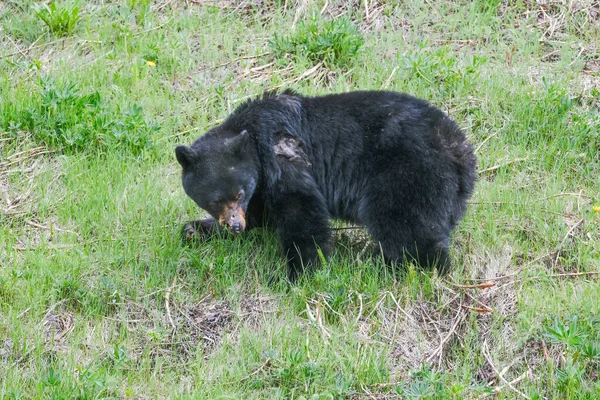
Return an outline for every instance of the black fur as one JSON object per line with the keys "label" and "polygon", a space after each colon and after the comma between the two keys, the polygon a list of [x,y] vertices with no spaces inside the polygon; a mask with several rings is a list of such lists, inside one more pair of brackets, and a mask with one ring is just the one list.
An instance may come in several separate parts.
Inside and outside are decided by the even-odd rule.
{"label": "black fur", "polygon": [[[413,259],[423,266],[435,266],[444,273],[450,267],[449,240],[452,231],[464,214],[467,201],[473,191],[476,178],[476,160],[472,147],[456,124],[438,109],[409,95],[391,92],[364,91],[318,97],[304,97],[290,91],[281,93],[267,92],[263,97],[243,103],[221,124],[200,137],[191,147],[179,146],[176,150],[178,160],[183,168],[183,185],[188,195],[223,224],[235,225],[242,222],[227,214],[230,222],[223,221],[223,206],[217,206],[218,202],[229,204],[229,210],[241,208],[245,213],[246,230],[267,223],[277,229],[283,249],[288,259],[289,280],[294,281],[304,268],[313,265],[317,259],[317,247],[327,254],[330,247],[330,218],[364,224],[387,261],[401,263]],[[215,220],[208,220],[199,225],[214,226]],[[241,192],[244,197],[235,201]]]}

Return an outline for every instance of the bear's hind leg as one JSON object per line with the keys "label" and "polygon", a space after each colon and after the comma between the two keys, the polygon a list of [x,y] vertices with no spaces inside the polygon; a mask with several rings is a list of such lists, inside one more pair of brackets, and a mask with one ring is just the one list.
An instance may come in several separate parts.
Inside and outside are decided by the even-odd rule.
{"label": "bear's hind leg", "polygon": [[436,241],[431,239],[411,240],[409,239],[402,241],[397,240],[394,236],[386,236],[385,234],[379,239],[372,235],[376,243],[375,254],[383,253],[384,260],[389,264],[400,265],[410,262],[415,262],[420,266],[427,269],[436,268],[440,274],[445,274],[450,268],[450,260],[448,247],[441,241]]}
{"label": "bear's hind leg", "polygon": [[399,214],[398,210],[393,210],[387,213],[380,209],[365,217],[363,221],[376,245],[375,251],[377,255],[382,252],[386,262],[392,264],[403,264],[409,262],[415,262],[424,268],[437,268],[438,272],[442,274],[447,272],[450,268],[450,259],[448,245],[448,236],[444,235],[440,227],[433,224],[418,224],[419,217]]}

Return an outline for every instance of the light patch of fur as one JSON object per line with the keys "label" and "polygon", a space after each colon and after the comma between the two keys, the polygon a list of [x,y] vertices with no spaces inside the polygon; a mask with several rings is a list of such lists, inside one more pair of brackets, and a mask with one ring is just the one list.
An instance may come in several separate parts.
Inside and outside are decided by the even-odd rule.
{"label": "light patch of fur", "polygon": [[294,137],[285,136],[280,138],[273,148],[274,153],[280,158],[282,158],[296,165],[311,166],[311,163],[309,162],[307,154],[302,150],[300,141]]}

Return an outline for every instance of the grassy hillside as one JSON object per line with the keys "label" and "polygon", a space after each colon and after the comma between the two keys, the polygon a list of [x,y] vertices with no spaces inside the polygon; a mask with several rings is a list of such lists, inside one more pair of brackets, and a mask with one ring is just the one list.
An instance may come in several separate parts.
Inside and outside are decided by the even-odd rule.
{"label": "grassy hillside", "polygon": [[[425,399],[466,398],[591,399],[600,397],[600,8],[598,1],[348,1],[106,0],[41,2],[6,0],[0,7],[0,398],[164,398]],[[177,143],[189,143],[218,122],[242,101],[272,88],[292,88],[309,95],[364,89],[397,89],[429,100],[457,120],[474,144],[479,161],[479,181],[468,212],[452,240],[454,270],[445,278],[410,268],[394,272],[367,257],[369,243],[364,231],[338,225],[334,254],[318,272],[291,288],[284,283],[285,265],[273,233],[257,230],[231,240],[213,240],[189,247],[178,239],[182,224],[202,213],[184,194],[173,150]]]}

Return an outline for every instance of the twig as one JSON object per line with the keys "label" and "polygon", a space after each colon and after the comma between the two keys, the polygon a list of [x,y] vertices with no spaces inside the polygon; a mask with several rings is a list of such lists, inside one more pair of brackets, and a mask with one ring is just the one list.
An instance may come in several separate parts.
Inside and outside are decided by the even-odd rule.
{"label": "twig", "polygon": [[321,332],[322,336],[326,343],[328,343],[328,339],[332,336],[327,330],[323,324],[322,313],[321,309],[320,302],[317,302],[315,309],[315,313],[314,315],[307,301],[306,305],[306,309],[308,317],[315,323],[316,323]]}
{"label": "twig", "polygon": [[17,319],[18,319],[22,318],[25,314],[31,310],[31,307],[29,307],[17,315]]}
{"label": "twig", "polygon": [[475,149],[474,153],[477,154],[481,148],[487,141],[496,136],[498,132],[496,131],[490,135],[480,143],[478,147]]}
{"label": "twig", "polygon": [[330,229],[334,231],[349,230],[362,229],[365,227],[361,226],[350,226],[348,227],[335,227]]}
{"label": "twig", "polygon": [[582,218],[570,228],[560,243],[558,247],[556,257],[554,261],[554,267],[556,268],[560,254],[560,251],[569,236],[572,236],[573,233],[578,226],[582,224],[585,220],[586,219]]}
{"label": "twig", "polygon": [[447,281],[443,281],[446,283],[450,285],[458,288],[473,289],[484,289],[496,286],[496,282],[490,281],[479,284],[457,284]]}
{"label": "twig", "polygon": [[[493,312],[493,309],[489,306],[481,301],[479,298],[474,297],[468,292],[464,292],[464,294],[476,303],[481,307],[474,307],[462,306],[474,311],[481,312]],[[477,296],[480,297],[482,296]]]}
{"label": "twig", "polygon": [[242,56],[228,61],[223,63],[211,66],[205,66],[200,68],[200,71],[208,70],[213,69],[224,67],[228,65],[237,61],[258,58],[271,54],[271,52],[266,52],[261,54],[252,56]]}
{"label": "twig", "polygon": [[248,75],[254,72],[258,72],[263,70],[275,64],[275,62],[271,62],[257,67],[252,68],[243,72],[243,75]]}
{"label": "twig", "polygon": [[355,324],[357,324],[362,316],[363,310],[363,302],[362,295],[359,293],[355,291],[353,292],[357,295],[360,304],[359,311],[358,315],[355,320]]}
{"label": "twig", "polygon": [[176,332],[176,327],[173,321],[170,310],[170,303],[169,305],[171,291],[174,286],[175,286],[177,278],[177,275],[175,275],[172,285],[168,288],[166,289],[165,300],[165,305],[169,322],[172,327],[172,333]]}
{"label": "twig", "polygon": [[463,308],[480,313],[493,313],[493,310],[489,308],[479,307],[475,307],[464,305],[462,305]]}
{"label": "twig", "polygon": [[251,377],[257,374],[261,371],[270,366],[271,364],[271,359],[267,359],[263,364],[251,373],[240,380],[240,382],[243,382],[247,380]]}
{"label": "twig", "polygon": [[545,197],[541,200],[546,200],[557,197],[568,196],[580,197],[588,199],[590,199],[590,196],[585,195],[581,193],[566,192],[564,193],[560,193],[553,195]]}
{"label": "twig", "polygon": [[[51,42],[44,43],[37,45],[34,46],[33,44],[29,47],[27,49],[18,51],[19,52],[12,53],[5,55],[0,56],[0,60],[6,58],[21,54],[24,52],[26,53],[34,49],[51,45],[55,44],[64,40],[66,39],[62,38]],[[33,43],[36,44],[39,39],[40,38]]]}
{"label": "twig", "polygon": [[160,11],[168,5],[174,1],[175,0],[167,0],[156,8],[157,11]]}
{"label": "twig", "polygon": [[587,272],[569,273],[565,273],[546,275],[549,277],[569,277],[582,276],[595,275],[599,275],[600,271],[591,271]]}
{"label": "twig", "polygon": [[30,220],[25,220],[26,224],[36,228],[51,231],[55,230],[59,232],[71,233],[79,237],[78,233],[71,230],[63,229],[57,227],[53,225],[49,227],[37,223]]}
{"label": "twig", "polygon": [[394,296],[391,292],[387,291],[387,292],[383,293],[391,297],[396,306],[396,308],[402,312],[405,316],[411,320],[416,323],[416,322],[413,317],[409,314],[400,306],[398,302]]}
{"label": "twig", "polygon": [[0,168],[7,168],[9,167],[25,160],[28,158],[41,155],[44,154],[52,153],[55,151],[49,150],[47,151],[42,151],[36,152],[32,154],[27,154],[27,156],[25,157],[16,159],[9,162],[1,163],[0,164]]}
{"label": "twig", "polygon": [[555,55],[560,54],[560,50],[555,50],[542,56],[541,59],[543,61],[550,58],[551,57]]}
{"label": "twig", "polygon": [[328,6],[328,0],[325,0],[325,3],[320,12],[320,15],[323,15],[326,10]]}
{"label": "twig", "polygon": [[581,48],[578,54],[569,65],[570,68],[579,58],[580,58],[582,54],[585,50],[585,47],[583,46],[581,46]]}
{"label": "twig", "polygon": [[323,64],[323,62],[320,62],[310,69],[304,72],[303,74],[296,78],[290,81],[288,81],[274,87],[273,89],[278,89],[284,86],[286,86],[292,83],[296,83],[310,76],[316,72]]}
{"label": "twig", "polygon": [[19,152],[15,153],[11,155],[6,158],[7,160],[11,160],[14,158],[23,154],[27,154],[27,156],[35,155],[37,151],[38,152],[41,153],[44,149],[44,147],[39,147],[35,148],[29,149]]}
{"label": "twig", "polygon": [[6,36],[8,39],[18,51],[17,55],[18,54],[20,53],[23,57],[27,58],[27,56],[23,50],[11,39],[10,35],[6,35]]}
{"label": "twig", "polygon": [[547,347],[544,341],[541,341],[542,351],[543,349],[544,358],[547,363],[550,363],[551,359],[549,355],[549,352]]}
{"label": "twig", "polygon": [[462,309],[462,301],[461,301],[453,326],[444,338],[436,349],[425,361],[430,362],[439,352],[443,351],[443,347],[446,343],[456,331],[458,325],[464,318],[466,314],[462,312],[461,307]]}
{"label": "twig", "polygon": [[521,396],[526,399],[530,399],[529,397],[514,387],[511,382],[507,381],[504,377],[498,370],[493,363],[489,354],[487,350],[487,343],[485,340],[482,345],[482,352],[485,358],[490,366],[494,371],[502,382],[509,388]]}
{"label": "twig", "polygon": [[389,76],[386,80],[382,87],[384,89],[388,88],[389,84],[390,84],[392,79],[396,72],[399,68],[397,65],[392,71]]}
{"label": "twig", "polygon": [[454,39],[456,40],[450,39],[434,39],[431,41],[443,44],[455,43],[464,44],[474,45],[477,44],[477,41],[473,40],[464,40]]}
{"label": "twig", "polygon": [[478,171],[479,174],[484,174],[482,173],[490,172],[509,165],[514,163],[528,160],[528,158],[518,158],[520,159],[515,159],[502,164],[500,164]]}

